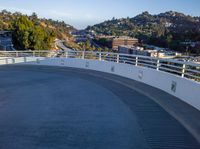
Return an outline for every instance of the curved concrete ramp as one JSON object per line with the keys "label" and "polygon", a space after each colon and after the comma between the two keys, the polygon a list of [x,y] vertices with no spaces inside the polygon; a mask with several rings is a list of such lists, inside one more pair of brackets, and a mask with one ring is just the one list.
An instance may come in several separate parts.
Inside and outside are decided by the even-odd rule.
{"label": "curved concrete ramp", "polygon": [[0,149],[199,149],[200,146],[190,133],[180,124],[157,104],[146,96],[135,91],[129,88],[109,80],[87,74],[87,71],[78,69],[53,67],[33,66],[14,66],[0,67]]}

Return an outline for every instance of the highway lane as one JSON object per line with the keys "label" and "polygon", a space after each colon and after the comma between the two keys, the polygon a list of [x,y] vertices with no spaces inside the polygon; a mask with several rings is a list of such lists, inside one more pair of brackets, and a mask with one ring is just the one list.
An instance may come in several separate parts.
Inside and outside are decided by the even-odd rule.
{"label": "highway lane", "polygon": [[76,149],[145,149],[150,148],[154,149],[158,148],[179,149],[199,149],[200,147],[196,140],[189,134],[185,128],[181,125],[158,105],[146,96],[139,93],[115,82],[91,75],[84,70],[70,68],[37,66],[19,66],[13,65],[0,67],[0,149]]}
{"label": "highway lane", "polygon": [[70,52],[72,51],[73,53],[73,50],[69,48],[64,45],[63,41],[59,40],[58,39],[55,43],[57,46],[63,50]]}

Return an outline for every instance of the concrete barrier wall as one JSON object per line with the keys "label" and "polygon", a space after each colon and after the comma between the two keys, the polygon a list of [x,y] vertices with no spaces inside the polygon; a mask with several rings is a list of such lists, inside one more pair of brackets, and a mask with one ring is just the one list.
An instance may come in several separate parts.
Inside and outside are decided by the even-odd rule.
{"label": "concrete barrier wall", "polygon": [[[162,90],[182,100],[191,105],[197,109],[200,110],[200,83],[184,78],[171,74],[165,72],[159,71],[153,69],[141,67],[138,67],[133,65],[118,63],[102,61],[95,60],[91,60],[63,58],[41,58],[29,57],[27,58],[15,58],[14,62],[17,63],[29,64],[36,65],[59,66],[63,66],[70,67],[87,69],[99,71],[113,74],[121,76],[135,80],[144,83]],[[1,65],[1,60],[0,63]]]}

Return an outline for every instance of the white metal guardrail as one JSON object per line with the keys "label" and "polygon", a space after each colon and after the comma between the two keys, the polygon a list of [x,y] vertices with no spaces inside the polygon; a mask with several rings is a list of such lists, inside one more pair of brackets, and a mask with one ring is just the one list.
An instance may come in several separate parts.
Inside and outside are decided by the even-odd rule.
{"label": "white metal guardrail", "polygon": [[[16,57],[60,57],[86,59],[103,61],[107,61],[119,63],[124,63],[130,65],[134,65],[140,67],[145,67],[157,70],[158,71],[162,71],[166,72],[186,78],[194,80],[200,82],[200,64],[195,64],[197,63],[179,61],[171,59],[162,59],[144,56],[134,55],[125,54],[113,53],[103,52],[83,51],[0,51],[0,57],[5,57],[9,58]],[[2,58],[0,58],[0,61],[2,61]]]}

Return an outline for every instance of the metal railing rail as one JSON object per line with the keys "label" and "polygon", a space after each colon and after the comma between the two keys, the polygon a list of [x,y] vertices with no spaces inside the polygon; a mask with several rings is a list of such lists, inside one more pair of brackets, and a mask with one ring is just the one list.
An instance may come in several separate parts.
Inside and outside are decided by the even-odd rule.
{"label": "metal railing rail", "polygon": [[200,82],[200,64],[190,62],[176,61],[178,60],[168,59],[162,59],[151,57],[136,55],[124,54],[114,53],[104,52],[84,51],[53,51],[46,50],[42,51],[0,51],[0,57],[4,57],[10,58],[15,57],[48,57],[46,58],[59,57],[85,59],[91,60],[108,61],[112,62],[121,63],[138,66],[139,67],[144,67],[152,69],[156,69],[158,71],[163,71],[172,74],[180,76],[184,78],[186,78],[194,80]]}

